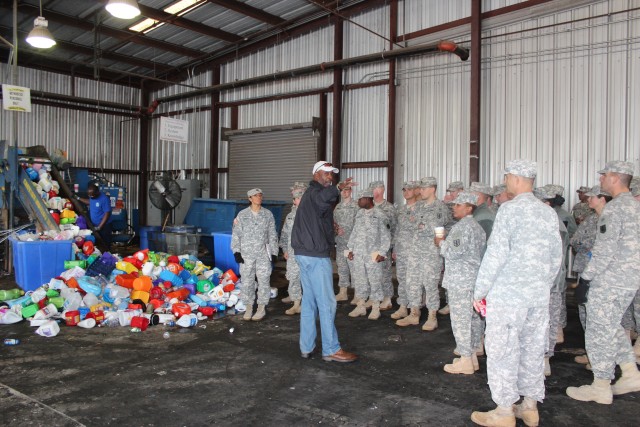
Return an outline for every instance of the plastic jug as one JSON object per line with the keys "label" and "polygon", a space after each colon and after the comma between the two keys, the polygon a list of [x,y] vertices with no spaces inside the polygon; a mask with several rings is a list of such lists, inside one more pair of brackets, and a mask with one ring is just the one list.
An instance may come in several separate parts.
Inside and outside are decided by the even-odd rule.
{"label": "plastic jug", "polygon": [[84,329],[89,329],[95,327],[96,323],[96,322],[95,318],[85,318],[85,319],[81,321],[76,325],[79,327],[86,328]]}
{"label": "plastic jug", "polygon": [[213,287],[213,285],[211,281],[207,280],[199,280],[196,285],[197,291],[200,293],[206,293],[210,291]]}
{"label": "plastic jug", "polygon": [[224,294],[223,286],[219,285],[217,285],[211,290],[207,293],[210,299],[215,300],[222,297]]}
{"label": "plastic jug", "polygon": [[40,335],[46,337],[53,337],[58,334],[60,330],[59,326],[57,322],[50,319],[40,326],[35,332]]}
{"label": "plastic jug", "polygon": [[120,261],[116,263],[116,269],[123,271],[129,274],[140,271],[135,267],[135,266],[130,263],[124,261]]}
{"label": "plastic jug", "polygon": [[129,326],[131,323],[131,319],[134,317],[142,315],[143,311],[138,309],[134,310],[129,309],[125,310],[118,310],[118,319],[121,326]]}
{"label": "plastic jug", "polygon": [[61,309],[63,306],[64,302],[64,298],[59,296],[57,297],[52,297],[48,299],[48,302],[56,306],[56,308]]}
{"label": "plastic jug", "polygon": [[123,274],[116,276],[115,281],[117,284],[125,288],[129,289],[133,289],[133,283],[137,277],[136,275],[130,274],[126,273],[128,274]]}
{"label": "plastic jug", "polygon": [[100,296],[102,293],[102,289],[98,281],[93,278],[94,277],[85,276],[78,279],[78,283],[81,289],[86,292],[94,294],[96,296]]}
{"label": "plastic jug", "polygon": [[182,279],[175,274],[168,270],[164,270],[160,273],[159,278],[164,281],[168,281],[174,286],[181,286],[183,283]]}
{"label": "plastic jug", "polygon": [[143,291],[148,293],[151,289],[153,286],[152,282],[150,277],[146,276],[142,276],[137,278],[133,281],[133,289],[137,291]]}
{"label": "plastic jug", "polygon": [[198,318],[195,314],[191,313],[192,314],[187,314],[182,316],[176,321],[176,325],[187,328],[190,327],[196,326],[198,322]]}
{"label": "plastic jug", "polygon": [[56,306],[52,304],[48,304],[48,305],[41,309],[37,311],[34,315],[34,319],[39,320],[50,318],[54,315],[58,313]]}
{"label": "plastic jug", "polygon": [[199,306],[206,306],[206,304],[207,302],[197,295],[196,294],[192,294],[189,296],[189,300],[194,303],[195,303]]}
{"label": "plastic jug", "polygon": [[11,310],[3,309],[5,310],[0,310],[0,324],[13,324],[22,321],[22,316],[12,310]]}
{"label": "plastic jug", "polygon": [[80,312],[77,310],[69,310],[71,311],[66,311],[64,314],[65,321],[67,326],[75,326],[79,323],[80,319]]}
{"label": "plastic jug", "polygon": [[64,310],[77,310],[82,302],[82,298],[78,292],[73,292],[65,300],[63,307]]}
{"label": "plastic jug", "polygon": [[100,301],[96,296],[96,295],[92,293],[88,293],[83,297],[83,301],[86,306],[89,307],[96,305],[100,303]]}

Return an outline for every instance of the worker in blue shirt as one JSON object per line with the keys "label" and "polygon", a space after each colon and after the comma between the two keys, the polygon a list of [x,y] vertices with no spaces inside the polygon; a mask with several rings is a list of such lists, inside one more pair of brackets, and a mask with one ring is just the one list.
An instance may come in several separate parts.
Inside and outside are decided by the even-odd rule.
{"label": "worker in blue shirt", "polygon": [[89,205],[89,214],[91,222],[94,226],[93,230],[99,234],[104,244],[104,248],[103,251],[108,251],[111,243],[111,235],[112,231],[111,226],[111,205],[110,198],[103,193],[101,193],[99,188],[95,183],[89,184],[88,193],[89,199],[81,198],[77,199]]}

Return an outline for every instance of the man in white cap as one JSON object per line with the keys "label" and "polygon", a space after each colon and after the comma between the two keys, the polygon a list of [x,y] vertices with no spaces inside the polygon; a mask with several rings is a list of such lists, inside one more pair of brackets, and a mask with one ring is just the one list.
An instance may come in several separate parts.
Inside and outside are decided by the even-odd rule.
{"label": "man in white cap", "polygon": [[320,320],[323,360],[330,362],[354,362],[358,358],[355,354],[344,351],[340,346],[334,321],[337,305],[333,288],[333,273],[330,255],[335,246],[333,209],[343,188],[355,185],[350,177],[333,187],[333,175],[340,171],[327,161],[319,161],[312,168],[313,179],[303,196],[297,211],[291,237],[291,245],[296,254],[296,259],[300,267],[303,292],[300,320],[300,350],[303,358],[309,358],[316,347],[316,318]]}
{"label": "man in white cap", "polygon": [[[497,408],[487,412],[473,412],[470,419],[481,426],[515,426],[515,417],[522,418],[527,426],[534,426],[538,424],[537,402],[543,400],[545,395],[544,376],[544,357],[548,330],[550,289],[558,272],[562,258],[562,243],[560,238],[558,217],[552,209],[539,201],[532,193],[533,185],[537,172],[537,163],[527,160],[515,160],[508,163],[505,169],[505,182],[508,192],[515,196],[512,200],[504,203],[499,209],[478,274],[474,291],[474,305],[479,312],[482,307],[482,299],[486,300],[486,318],[485,349],[487,357],[487,375],[493,401],[497,404]],[[523,403],[514,406],[523,395]]]}
{"label": "man in white cap", "polygon": [[[242,279],[241,300],[247,308],[243,318],[247,320],[259,321],[263,319],[266,313],[266,307],[270,298],[270,277],[272,270],[272,262],[276,263],[279,250],[274,218],[272,213],[261,206],[263,197],[262,189],[254,188],[246,192],[251,205],[239,212],[233,223],[231,247],[235,259],[240,265],[240,272]],[[253,307],[256,297],[256,276],[258,281],[257,298],[258,307],[255,314],[253,314]]]}
{"label": "man in white cap", "polygon": [[[623,315],[632,302],[640,287],[640,211],[640,203],[634,199],[628,189],[634,172],[634,164],[629,162],[613,161],[606,163],[605,169],[599,171],[601,188],[610,194],[613,198],[604,208],[598,219],[597,234],[590,261],[582,274],[582,280],[590,282],[586,306],[587,314],[585,337],[585,345],[594,376],[593,384],[567,388],[567,395],[577,400],[592,401],[603,404],[612,404],[613,396],[640,391],[640,376],[631,344],[621,324]],[[620,366],[622,375],[612,387],[610,383],[614,377],[616,364]]]}

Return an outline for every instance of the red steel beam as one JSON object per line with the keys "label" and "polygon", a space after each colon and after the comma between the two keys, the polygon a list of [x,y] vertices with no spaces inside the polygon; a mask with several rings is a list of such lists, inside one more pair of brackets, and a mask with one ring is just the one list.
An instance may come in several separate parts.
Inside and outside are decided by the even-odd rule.
{"label": "red steel beam", "polygon": [[[210,191],[208,196],[211,198],[218,198],[218,171],[219,157],[218,153],[219,149],[220,106],[219,104],[220,96],[220,92],[214,92],[211,96],[211,130],[210,135],[209,184]],[[220,84],[220,67],[218,64],[214,64],[213,69],[213,84]]]}
{"label": "red steel beam", "polygon": [[471,0],[471,47],[470,82],[470,111],[469,178],[471,182],[479,181],[479,162],[480,140],[481,118],[481,26],[482,19],[481,8],[482,0]]}
{"label": "red steel beam", "polygon": [[[388,124],[387,147],[387,183],[386,190],[387,200],[393,203],[394,199],[395,175],[395,154],[396,132],[396,86],[395,82],[396,66],[396,59],[390,59],[389,64],[388,95]],[[393,41],[397,34],[398,10],[398,4],[397,0],[391,0],[390,6],[390,38],[389,49],[393,51],[394,45]]]}
{"label": "red steel beam", "polygon": [[[341,164],[341,153],[342,143],[341,139],[342,133],[342,97],[343,71],[342,67],[336,67],[333,71],[333,88],[332,97],[333,101],[332,116],[332,162],[338,169],[342,169]],[[343,59],[343,31],[344,25],[342,19],[334,19],[334,61],[338,61]]]}

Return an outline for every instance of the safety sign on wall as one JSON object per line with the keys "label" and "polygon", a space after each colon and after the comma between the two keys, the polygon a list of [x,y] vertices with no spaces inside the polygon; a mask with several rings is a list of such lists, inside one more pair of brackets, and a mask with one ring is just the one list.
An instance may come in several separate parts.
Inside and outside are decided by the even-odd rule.
{"label": "safety sign on wall", "polygon": [[31,112],[30,88],[22,87],[11,85],[3,84],[2,87],[3,109],[5,110],[27,112]]}
{"label": "safety sign on wall", "polygon": [[176,119],[165,117],[160,117],[160,139],[170,141],[184,143],[188,143],[188,134],[189,126],[188,121]]}

